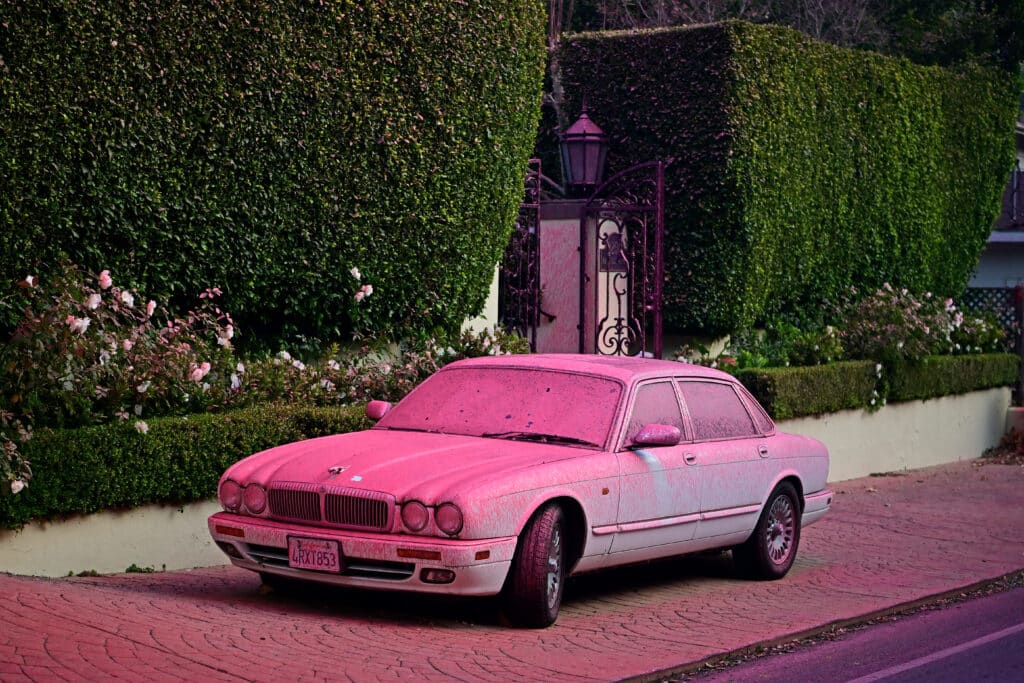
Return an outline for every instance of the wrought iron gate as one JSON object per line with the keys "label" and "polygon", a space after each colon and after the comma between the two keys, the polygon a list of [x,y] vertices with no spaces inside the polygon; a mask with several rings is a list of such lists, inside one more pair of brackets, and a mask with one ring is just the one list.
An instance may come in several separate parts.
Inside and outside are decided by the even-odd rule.
{"label": "wrought iron gate", "polygon": [[539,159],[530,159],[525,182],[525,195],[520,207],[514,230],[501,265],[499,279],[499,321],[508,329],[514,331],[529,341],[531,351],[536,351],[537,334],[540,312],[540,235],[541,163]]}
{"label": "wrought iron gate", "polygon": [[599,187],[583,207],[580,222],[580,352],[608,355],[662,355],[662,293],[664,278],[663,238],[664,228],[664,167],[662,162],[649,162],[632,167],[614,176]]}

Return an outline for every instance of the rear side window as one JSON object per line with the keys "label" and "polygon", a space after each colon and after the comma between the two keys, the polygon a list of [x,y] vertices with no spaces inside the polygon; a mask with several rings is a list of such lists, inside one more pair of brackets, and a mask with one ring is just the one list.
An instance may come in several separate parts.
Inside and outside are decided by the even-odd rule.
{"label": "rear side window", "polygon": [[676,394],[670,382],[660,382],[640,386],[637,391],[635,399],[627,426],[625,445],[631,444],[635,436],[645,425],[654,423],[675,426],[683,433],[683,422]]}
{"label": "rear side window", "polygon": [[733,388],[727,384],[710,382],[688,382],[679,382],[683,398],[692,421],[696,440],[710,440],[732,438],[742,438],[756,436],[758,432],[746,408]]}

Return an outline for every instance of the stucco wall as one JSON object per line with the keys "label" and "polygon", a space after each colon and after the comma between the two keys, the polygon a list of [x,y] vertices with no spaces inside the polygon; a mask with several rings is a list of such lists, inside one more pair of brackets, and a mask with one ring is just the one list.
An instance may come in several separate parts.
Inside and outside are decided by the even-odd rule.
{"label": "stucco wall", "polygon": [[782,421],[777,426],[782,430],[814,437],[824,442],[830,450],[831,466],[829,480],[834,482],[878,473],[913,469],[979,457],[987,448],[997,444],[1004,431],[1011,393],[1009,388],[999,388],[962,395],[924,401],[891,404],[875,412],[849,410],[822,416]]}
{"label": "stucco wall", "polygon": [[[153,505],[129,511],[101,513],[54,522],[34,522],[18,532],[0,530],[0,571],[41,576],[59,576],[91,570],[103,573],[122,572],[131,565],[171,570],[226,563],[226,559],[211,541],[206,526],[206,518],[220,507],[214,502],[208,501],[182,507]],[[781,430],[809,435],[826,442],[832,457],[830,481],[839,481],[875,473],[912,469],[978,457],[985,449],[997,443],[1004,430],[1011,390],[996,389],[959,396],[888,406],[876,412],[847,411],[819,417],[785,421],[779,424]]]}

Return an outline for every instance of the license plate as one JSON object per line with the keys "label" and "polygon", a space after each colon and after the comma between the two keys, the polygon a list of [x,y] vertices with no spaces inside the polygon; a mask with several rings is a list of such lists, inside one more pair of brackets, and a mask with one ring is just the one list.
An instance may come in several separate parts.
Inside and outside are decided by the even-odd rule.
{"label": "license plate", "polygon": [[338,541],[301,538],[289,538],[289,566],[295,568],[338,573],[342,570]]}

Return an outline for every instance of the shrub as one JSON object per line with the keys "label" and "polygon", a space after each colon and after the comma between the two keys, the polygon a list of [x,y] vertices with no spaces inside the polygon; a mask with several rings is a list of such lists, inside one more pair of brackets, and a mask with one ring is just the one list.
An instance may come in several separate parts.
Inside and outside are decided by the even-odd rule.
{"label": "shrub", "polygon": [[781,27],[728,22],[709,26],[569,36],[562,44],[560,80],[569,99],[562,109],[577,113],[584,98],[592,118],[610,135],[609,173],[652,159],[666,160],[666,325],[706,333],[729,333],[764,322],[776,313],[818,308],[843,296],[851,285],[868,292],[887,283],[950,298],[962,292],[990,231],[1013,158],[1013,132],[1018,98],[1008,75],[975,70],[960,74],[863,51],[836,48]]}
{"label": "shrub", "polygon": [[919,360],[930,355],[1008,351],[1006,335],[994,315],[964,314],[950,298],[942,301],[928,293],[916,295],[905,289],[897,290],[885,282],[881,288],[861,298],[846,302],[840,309],[839,316],[844,322],[841,336],[849,357],[878,360],[888,363]]}
{"label": "shrub", "polygon": [[31,437],[33,427],[71,427],[132,419],[136,430],[145,435],[150,427],[145,417],[192,413],[283,401],[300,405],[337,405],[374,398],[398,400],[429,374],[448,362],[469,356],[529,351],[525,341],[505,331],[464,332],[450,341],[427,341],[419,350],[373,351],[367,346],[356,352],[331,347],[324,358],[304,362],[284,350],[273,356],[243,362],[235,354],[231,340],[236,334],[231,316],[214,303],[220,290],[210,289],[200,295],[199,306],[182,317],[171,317],[152,299],[146,305],[137,291],[116,287],[109,270],[92,277],[67,264],[60,278],[45,283],[32,276],[20,283],[25,311],[11,342],[0,348],[0,478],[4,491],[21,492],[33,473],[17,446]]}
{"label": "shrub", "polygon": [[182,503],[213,497],[221,472],[240,458],[280,444],[369,427],[361,406],[322,408],[278,405],[257,407],[223,413],[149,419],[149,433],[142,435],[129,424],[119,423],[63,430],[40,429],[31,441],[23,445],[26,457],[34,463],[35,478],[18,496],[0,496],[0,528],[16,529],[32,519],[133,507],[151,503]]}
{"label": "shrub", "polygon": [[[272,2],[212,3],[100,0],[56,0],[46,3],[0,4],[0,121],[0,272],[54,276],[61,253],[93,273],[108,267],[126,283],[181,307],[210,285],[221,288],[225,304],[252,339],[306,336],[332,340],[356,331],[398,337],[453,328],[481,308],[516,215],[538,118],[544,65],[544,6],[536,0],[491,0],[485,3],[442,0],[306,3]],[[355,302],[351,267],[358,267],[375,290],[372,296]],[[0,335],[14,323],[0,309]]]}

